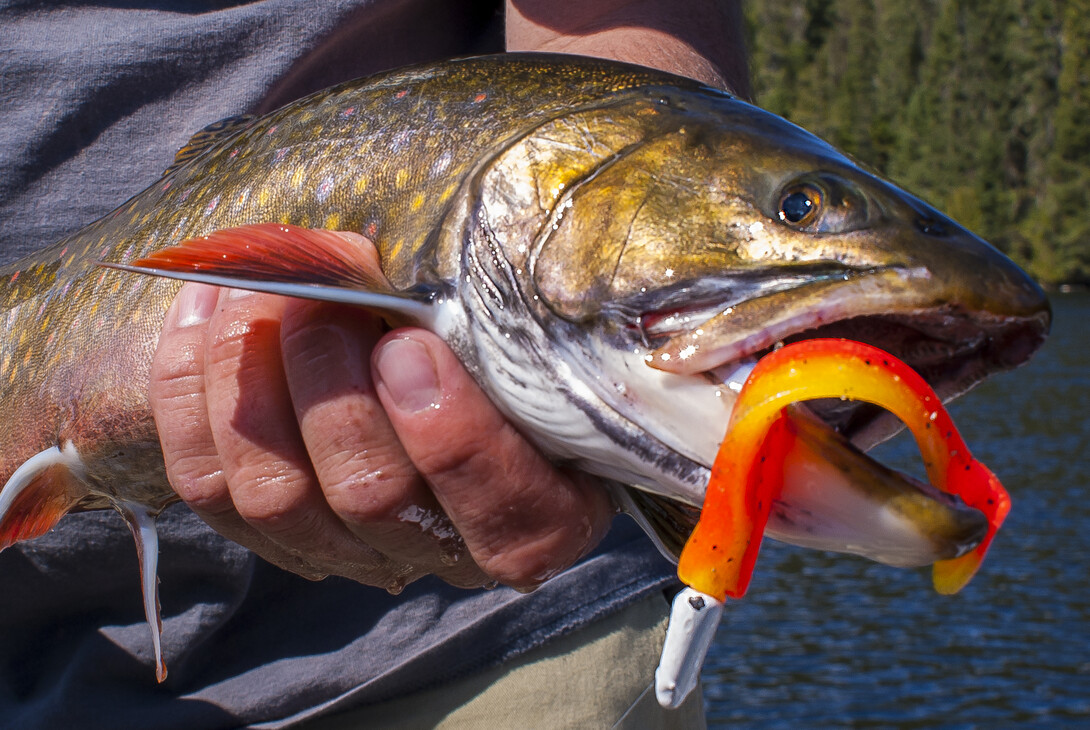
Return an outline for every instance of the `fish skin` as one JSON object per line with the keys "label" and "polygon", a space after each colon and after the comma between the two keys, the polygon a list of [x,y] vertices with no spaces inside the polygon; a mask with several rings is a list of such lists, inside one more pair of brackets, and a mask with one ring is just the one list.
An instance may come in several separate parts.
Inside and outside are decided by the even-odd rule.
{"label": "fish skin", "polygon": [[[176,498],[167,486],[156,434],[147,404],[148,374],[163,316],[178,286],[97,267],[99,261],[122,263],[183,239],[246,223],[275,221],[365,233],[378,247],[387,277],[398,287],[412,286],[419,271],[431,266],[429,240],[457,186],[485,151],[529,124],[650,81],[678,81],[665,75],[593,64],[562,64],[531,60],[523,63],[454,63],[438,74],[425,69],[396,72],[366,86],[350,81],[264,117],[196,161],[178,169],[76,234],[0,270],[0,309],[5,335],[0,343],[0,403],[18,405],[3,434],[0,477],[5,480],[29,456],[58,443],[72,442],[90,467],[88,477],[107,495],[119,487],[146,491],[138,500],[161,508]],[[387,124],[392,115],[412,122],[404,127]],[[108,503],[92,497],[85,507],[104,508]],[[118,449],[128,455],[120,461],[109,456]],[[503,83],[493,75],[502,66]]]}
{"label": "fish skin", "polygon": [[[1013,355],[999,347],[970,379],[1023,362],[1042,342],[1048,328],[1047,304],[1039,289],[1000,254],[915,199],[868,175],[835,150],[782,120],[692,81],[619,64],[528,55],[475,59],[401,71],[335,87],[254,121],[71,237],[1,270],[0,400],[14,416],[4,427],[0,474],[5,479],[32,454],[70,442],[80,455],[91,490],[77,508],[104,508],[116,497],[159,510],[177,498],[167,483],[146,396],[149,368],[163,316],[178,286],[97,266],[98,262],[125,263],[182,240],[245,224],[274,221],[309,227],[359,231],[376,243],[387,279],[399,290],[425,289],[449,297],[457,291],[466,242],[482,235],[525,290],[541,293],[524,307],[537,321],[550,321],[563,334],[591,331],[614,344],[632,335],[616,323],[616,312],[651,302],[643,293],[660,286],[666,268],[677,282],[740,271],[743,290],[761,292],[769,269],[791,267],[801,278],[896,271],[881,281],[905,294],[899,313],[934,312],[927,325],[948,319],[960,336],[981,318],[998,323],[982,336],[1017,343]],[[877,222],[835,236],[783,229],[765,237],[747,221],[768,221],[776,181],[798,173],[800,161],[835,173],[881,197]],[[638,441],[638,428],[609,436],[640,453],[631,466],[594,468],[596,458],[531,428],[531,436],[551,454],[612,478],[654,486],[656,474],[636,474],[646,463],[677,472],[672,495],[697,503],[707,464],[706,445],[664,455]],[[494,377],[468,329],[454,330],[451,344],[483,384]],[[918,230],[924,218],[945,229],[941,242]],[[474,214],[488,217],[487,231],[468,224]],[[751,165],[721,164],[730,151]],[[557,233],[528,247],[548,225]],[[469,318],[478,324],[495,313],[481,310]],[[718,443],[714,421],[706,440]],[[574,353],[595,356],[594,344]],[[664,253],[654,241],[674,241]]]}

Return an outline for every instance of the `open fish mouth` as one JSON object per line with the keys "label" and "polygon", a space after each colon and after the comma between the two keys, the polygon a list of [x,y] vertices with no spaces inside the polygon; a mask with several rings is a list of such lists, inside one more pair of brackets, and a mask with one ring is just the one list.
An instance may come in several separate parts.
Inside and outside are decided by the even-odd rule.
{"label": "open fish mouth", "polygon": [[[1047,310],[1018,314],[999,314],[948,303],[938,303],[902,292],[889,295],[890,284],[901,290],[906,280],[927,278],[926,272],[886,269],[866,272],[841,271],[738,303],[708,302],[641,317],[640,328],[646,341],[654,348],[645,360],[654,368],[678,374],[701,375],[713,384],[730,386],[731,376],[747,363],[753,363],[776,347],[806,339],[845,338],[876,346],[902,360],[923,377],[944,402],[961,395],[992,374],[1023,364],[1045,339],[1050,321]],[[833,430],[851,440],[855,446],[865,450],[895,434],[903,425],[882,408],[861,402],[829,399],[809,402],[807,407]]]}

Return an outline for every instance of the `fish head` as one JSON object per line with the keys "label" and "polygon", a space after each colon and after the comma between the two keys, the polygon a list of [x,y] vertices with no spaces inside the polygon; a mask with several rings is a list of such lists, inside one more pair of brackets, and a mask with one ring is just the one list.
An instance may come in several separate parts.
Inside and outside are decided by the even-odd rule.
{"label": "fish head", "polygon": [[[781,343],[816,337],[846,337],[876,345],[909,363],[948,401],[991,374],[1024,363],[1046,337],[1051,315],[1043,291],[1006,256],[932,207],[865,169],[820,139],[775,115],[711,90],[693,91],[647,90],[611,105],[572,112],[527,132],[481,168],[463,199],[464,233],[459,281],[465,282],[479,370],[497,402],[546,451],[585,470],[698,507],[741,380],[731,376]],[[871,405],[836,400],[814,402],[810,410],[841,438],[829,441],[835,449],[867,448],[900,430],[900,422]],[[869,494],[872,485],[846,483],[843,489]]]}

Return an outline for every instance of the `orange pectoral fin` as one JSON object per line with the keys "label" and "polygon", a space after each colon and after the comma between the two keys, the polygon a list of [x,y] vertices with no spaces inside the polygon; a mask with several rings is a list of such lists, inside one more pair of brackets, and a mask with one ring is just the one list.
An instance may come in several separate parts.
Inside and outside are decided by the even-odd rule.
{"label": "orange pectoral fin", "polygon": [[382,272],[377,251],[369,241],[358,234],[306,228],[280,223],[262,223],[221,230],[162,249],[129,264],[99,262],[100,266],[128,272],[315,300],[341,303],[368,308],[380,312],[393,324],[432,323],[437,315],[431,291],[396,291]]}
{"label": "orange pectoral fin", "polygon": [[79,501],[80,493],[78,482],[73,478],[70,462],[74,451],[67,453],[55,446],[36,455],[22,464],[12,475],[0,493],[0,551],[17,542],[37,537],[49,531]]}
{"label": "orange pectoral fin", "polygon": [[203,237],[185,240],[177,245],[160,250],[134,262],[134,266],[161,270],[202,272],[258,280],[305,283],[368,289],[374,291],[391,291],[392,287],[383,275],[375,248],[363,236],[277,223],[260,223],[215,231]]}

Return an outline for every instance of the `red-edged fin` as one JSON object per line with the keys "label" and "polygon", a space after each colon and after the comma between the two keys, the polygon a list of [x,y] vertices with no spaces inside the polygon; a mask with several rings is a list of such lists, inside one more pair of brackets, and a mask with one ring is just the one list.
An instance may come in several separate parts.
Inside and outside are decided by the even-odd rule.
{"label": "red-edged fin", "polygon": [[49,531],[71,509],[78,503],[82,495],[79,482],[73,476],[73,458],[78,465],[78,455],[73,448],[63,450],[55,446],[31,457],[14,472],[0,492],[0,550],[20,541],[35,538]]}
{"label": "red-edged fin", "polygon": [[261,223],[216,231],[206,236],[186,240],[175,246],[160,250],[134,262],[131,266],[167,271],[195,271],[263,281],[291,282],[366,289],[378,292],[394,291],[381,270],[376,251],[361,237],[354,242],[337,232],[276,223]]}
{"label": "red-edged fin", "polygon": [[417,323],[428,324],[437,316],[427,293],[407,293],[396,291],[382,273],[376,250],[364,238],[320,229],[308,229],[285,224],[262,223],[222,230],[161,250],[127,265],[99,262],[102,266],[131,272],[289,296],[350,304],[397,314]]}

